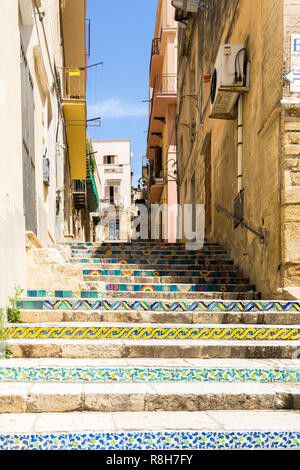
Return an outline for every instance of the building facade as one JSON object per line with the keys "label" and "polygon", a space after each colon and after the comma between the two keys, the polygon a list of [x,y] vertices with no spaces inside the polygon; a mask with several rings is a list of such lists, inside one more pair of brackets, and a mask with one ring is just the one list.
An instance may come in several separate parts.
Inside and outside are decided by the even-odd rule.
{"label": "building facade", "polygon": [[[206,236],[221,243],[240,267],[258,287],[264,298],[276,298],[293,296],[300,284],[300,189],[299,181],[300,129],[300,94],[284,78],[284,74],[290,72],[292,57],[299,47],[299,27],[300,7],[299,2],[288,0],[213,0],[204,2],[196,14],[177,9],[175,13],[179,26],[178,63],[178,95],[177,138],[179,198],[181,204],[205,204]],[[222,73],[229,73],[225,66],[231,60],[233,88],[226,91],[216,79]],[[239,80],[243,81],[240,91],[236,92]],[[227,58],[237,50],[234,61]],[[240,221],[244,222],[252,231],[242,225]],[[226,116],[226,105],[231,110]],[[226,43],[229,47],[221,49]],[[294,36],[298,32],[298,40]]]}
{"label": "building facade", "polygon": [[85,180],[87,176],[86,131],[86,18],[86,0],[14,0],[3,3],[0,24],[1,49],[0,74],[0,123],[1,127],[0,158],[1,181],[0,190],[0,306],[6,304],[16,282],[26,289],[26,250],[32,242],[37,247],[48,247],[55,243],[72,239],[80,235],[85,238],[85,223],[74,203],[74,180]]}
{"label": "building facade", "polygon": [[157,227],[149,227],[150,232],[154,230],[160,238],[172,242],[176,241],[177,196],[176,167],[177,163],[175,126],[176,110],[177,78],[177,24],[174,19],[174,10],[171,4],[171,0],[159,0],[158,4],[154,37],[152,42],[150,68],[149,89],[149,121],[147,145],[148,169],[148,196],[147,200],[149,210],[152,204],[166,205],[161,214],[154,222]]}
{"label": "building facade", "polygon": [[131,147],[130,140],[108,140],[106,141],[93,141],[93,145],[100,181],[101,190],[100,199],[100,221],[98,225],[97,236],[99,240],[115,240],[126,241],[130,240],[131,232],[131,189],[132,183],[131,160]]}

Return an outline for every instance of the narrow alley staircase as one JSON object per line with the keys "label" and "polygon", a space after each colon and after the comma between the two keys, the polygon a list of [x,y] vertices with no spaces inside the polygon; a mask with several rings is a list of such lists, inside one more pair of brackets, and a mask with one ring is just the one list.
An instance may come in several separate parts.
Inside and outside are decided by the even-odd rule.
{"label": "narrow alley staircase", "polygon": [[0,361],[0,449],[237,449],[300,448],[300,313],[300,301],[262,301],[255,289],[218,244],[207,242],[199,252],[187,251],[184,244],[136,242],[124,244],[103,244],[73,243],[70,262],[82,265],[82,281],[87,289],[81,292],[59,291],[29,291],[21,301],[22,323],[5,325],[4,335],[13,353],[13,359]]}

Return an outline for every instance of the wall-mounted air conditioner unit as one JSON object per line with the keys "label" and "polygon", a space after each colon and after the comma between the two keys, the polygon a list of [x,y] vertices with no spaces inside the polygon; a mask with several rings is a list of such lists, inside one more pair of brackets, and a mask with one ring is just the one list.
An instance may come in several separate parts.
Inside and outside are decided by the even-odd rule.
{"label": "wall-mounted air conditioner unit", "polygon": [[51,185],[50,184],[50,160],[47,158],[43,158],[43,183],[47,186]]}
{"label": "wall-mounted air conditioner unit", "polygon": [[243,44],[223,44],[219,50],[214,70],[211,81],[211,118],[226,119],[234,119],[234,106],[240,93],[244,93],[249,91],[250,66],[248,60],[247,50]]}

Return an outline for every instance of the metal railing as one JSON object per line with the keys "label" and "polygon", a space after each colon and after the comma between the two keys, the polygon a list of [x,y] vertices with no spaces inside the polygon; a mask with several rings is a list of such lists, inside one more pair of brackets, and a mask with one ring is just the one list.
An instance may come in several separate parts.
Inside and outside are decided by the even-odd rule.
{"label": "metal railing", "polygon": [[241,225],[258,237],[259,237],[260,240],[262,244],[263,243],[265,242],[265,236],[259,232],[252,228],[246,224],[241,220],[236,217],[223,208],[217,205],[215,205],[215,208],[226,215],[228,217],[235,221],[237,224]]}
{"label": "metal railing", "polygon": [[72,183],[72,192],[75,193],[86,193],[86,180],[73,180]]}
{"label": "metal railing", "polygon": [[153,55],[158,55],[160,54],[161,44],[161,39],[159,38],[154,38],[152,42],[151,55],[151,59]]}
{"label": "metal railing", "polygon": [[64,98],[69,99],[85,99],[86,95],[86,79],[87,75],[85,69],[75,68],[64,68]]}
{"label": "metal railing", "polygon": [[175,74],[160,74],[156,76],[154,84],[153,92],[153,96],[155,96],[159,94],[168,94],[168,95],[177,93],[177,75]]}

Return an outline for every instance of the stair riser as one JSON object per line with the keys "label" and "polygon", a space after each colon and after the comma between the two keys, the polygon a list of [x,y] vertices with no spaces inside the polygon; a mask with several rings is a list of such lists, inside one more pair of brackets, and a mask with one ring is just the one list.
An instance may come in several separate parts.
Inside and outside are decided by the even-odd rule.
{"label": "stair riser", "polygon": [[16,395],[0,396],[0,413],[31,413],[54,412],[89,411],[109,412],[178,411],[236,410],[257,410],[300,409],[299,394],[286,393],[244,394],[200,394],[179,394],[175,393],[166,395],[153,393],[149,394],[135,393],[122,394],[104,393],[86,393],[70,394],[66,393],[54,394],[48,393],[32,393],[28,396]]}
{"label": "stair riser", "polygon": [[[252,285],[235,283],[233,284],[226,283],[218,284],[166,284],[162,283],[148,284],[136,284],[133,279],[134,283],[126,284],[116,284],[114,283],[110,284],[103,281],[99,290],[103,292],[103,287],[106,292],[112,292],[115,294],[116,292],[127,293],[143,293],[147,292],[152,293],[177,293],[177,296],[182,293],[211,292],[220,292],[224,293],[235,292],[233,293],[242,292],[253,292],[257,289]],[[94,287],[98,287],[94,285],[94,279],[88,286],[91,291]],[[102,281],[99,279],[98,283]]]}
{"label": "stair riser", "polygon": [[162,340],[166,341],[173,340],[185,341],[192,340],[227,341],[250,341],[300,341],[300,328],[293,326],[278,327],[260,326],[221,326],[201,326],[197,325],[173,326],[158,326],[156,325],[152,327],[143,325],[126,326],[112,325],[108,325],[102,326],[60,326],[54,325],[36,326],[32,325],[28,326],[23,325],[19,326],[14,325],[3,328],[1,335],[4,340],[13,339],[17,340],[28,339],[37,339],[41,340],[50,339],[77,340],[114,340],[118,339],[135,340]]}
{"label": "stair riser", "polygon": [[258,293],[252,291],[246,292],[222,292],[218,291],[188,292],[152,292],[148,291],[144,292],[130,291],[125,292],[123,291],[106,291],[106,295],[113,299],[135,299],[137,298],[142,299],[161,300],[159,299],[175,300],[179,297],[184,300],[211,299],[215,299],[217,298],[227,300],[247,300],[258,299],[259,297]]}
{"label": "stair riser", "polygon": [[[25,435],[16,433],[12,434],[0,434],[1,450],[117,450],[140,450],[154,450],[158,451],[173,450],[185,450],[189,451],[202,450],[276,450],[300,450],[300,434],[298,430],[286,432],[276,431],[269,432],[264,430],[246,432],[218,431],[207,431],[189,430],[190,426],[184,427],[185,431],[176,431],[172,425],[169,431],[146,431],[116,432],[109,429],[105,432],[99,432],[95,431],[86,433],[77,432],[53,433],[29,433]],[[189,461],[186,456],[182,454],[182,463]],[[174,459],[177,459],[177,455],[173,455]]]}
{"label": "stair riser", "polygon": [[[123,283],[133,284],[137,283],[144,284],[179,284],[183,283],[186,284],[218,284],[245,285],[248,283],[248,279],[242,278],[238,279],[233,277],[214,278],[202,277],[157,277],[136,277],[132,276],[120,275],[118,280],[119,280]],[[83,277],[84,281],[97,283],[101,282],[110,283],[116,283],[116,277],[108,275],[104,276],[90,275],[84,275]]]}
{"label": "stair riser", "polygon": [[195,270],[195,266],[199,266],[199,268],[208,270],[213,268],[224,269],[224,266],[228,266],[231,271],[233,268],[233,261],[228,259],[194,259],[186,260],[188,259],[173,260],[169,258],[167,259],[161,259],[161,257],[154,260],[151,256],[147,259],[141,259],[127,258],[122,259],[118,258],[114,259],[110,258],[89,258],[85,257],[81,258],[70,258],[70,263],[78,264],[77,263],[88,265],[104,265],[106,268],[110,265],[120,265],[126,269],[130,266],[133,266],[150,269],[157,269],[157,266],[164,266],[165,269],[174,269],[174,265],[179,267],[176,269],[181,269],[184,265],[184,269],[191,269]]}
{"label": "stair riser", "polygon": [[16,341],[8,340],[6,344],[11,347],[14,358],[106,358],[110,359],[117,358],[197,358],[201,359],[210,358],[271,359],[269,358],[287,359],[291,359],[294,353],[299,352],[299,345],[292,342],[288,345],[274,346],[270,341],[270,345],[247,345],[238,343],[234,346],[225,344],[189,345],[182,342],[176,345],[170,344],[166,341],[166,344],[146,344],[142,341],[138,344],[134,343],[130,344],[117,341],[95,341],[93,342],[83,341],[79,343],[70,341],[68,342],[61,341],[57,343],[42,341],[33,343],[29,341],[25,342],[20,340]]}
{"label": "stair riser", "polygon": [[[184,275],[188,276],[199,276],[199,271],[206,273],[211,273],[211,276],[215,276],[215,272],[220,272],[220,276],[230,276],[232,272],[235,278],[238,273],[232,270],[234,269],[233,264],[225,265],[221,265],[217,264],[212,266],[197,265],[181,265],[177,266],[171,265],[163,265],[163,271],[159,268],[157,264],[142,265],[140,264],[127,264],[117,263],[113,264],[105,263],[104,264],[98,263],[81,262],[79,263],[84,270],[95,271],[110,271],[115,270],[121,273],[128,270],[135,271],[141,271],[150,270],[153,272],[170,272],[172,273],[177,270],[184,273]],[[77,262],[73,263],[71,259],[71,264],[78,264]],[[89,261],[87,260],[78,260],[81,261]]]}
{"label": "stair riser", "polygon": [[29,311],[23,310],[21,316],[22,323],[35,323],[82,322],[117,322],[124,323],[128,322],[139,323],[171,323],[175,324],[179,323],[192,324],[226,324],[281,325],[295,325],[300,324],[300,313],[285,313],[281,314],[275,313],[247,313],[243,314],[235,313],[219,313],[215,312],[205,313],[195,313],[191,312],[175,313],[171,312],[165,313],[161,312],[121,311],[59,311],[61,310],[53,311]]}
{"label": "stair riser", "polygon": [[132,278],[142,277],[155,280],[166,279],[192,279],[191,283],[193,283],[194,279],[224,279],[245,279],[245,276],[241,272],[227,270],[223,271],[193,270],[182,271],[178,270],[145,270],[131,269],[127,266],[122,269],[108,269],[105,267],[99,269],[99,266],[93,269],[83,269],[82,272],[83,276],[95,277],[96,281],[98,277],[109,276],[116,277],[122,276]]}
{"label": "stair riser", "polygon": [[161,368],[125,367],[121,368],[113,367],[109,367],[95,368],[91,367],[79,368],[57,367],[0,367],[0,382],[10,383],[19,382],[42,383],[144,383],[172,383],[177,382],[184,383],[188,382],[193,383],[243,383],[296,384],[300,382],[300,368],[284,369],[253,369],[225,368],[186,368],[182,369],[174,367],[172,368]]}
{"label": "stair riser", "polygon": [[178,261],[187,260],[228,260],[229,258],[224,253],[218,254],[193,254],[184,253],[180,255],[174,255],[150,254],[138,255],[135,251],[130,255],[126,253],[122,254],[109,254],[103,255],[95,253],[73,253],[72,256],[73,259],[79,258],[96,259],[116,259],[120,260],[124,259],[133,262],[132,260],[135,259],[139,260],[142,263],[149,259],[149,257],[164,261],[172,260],[175,261],[175,265]]}

